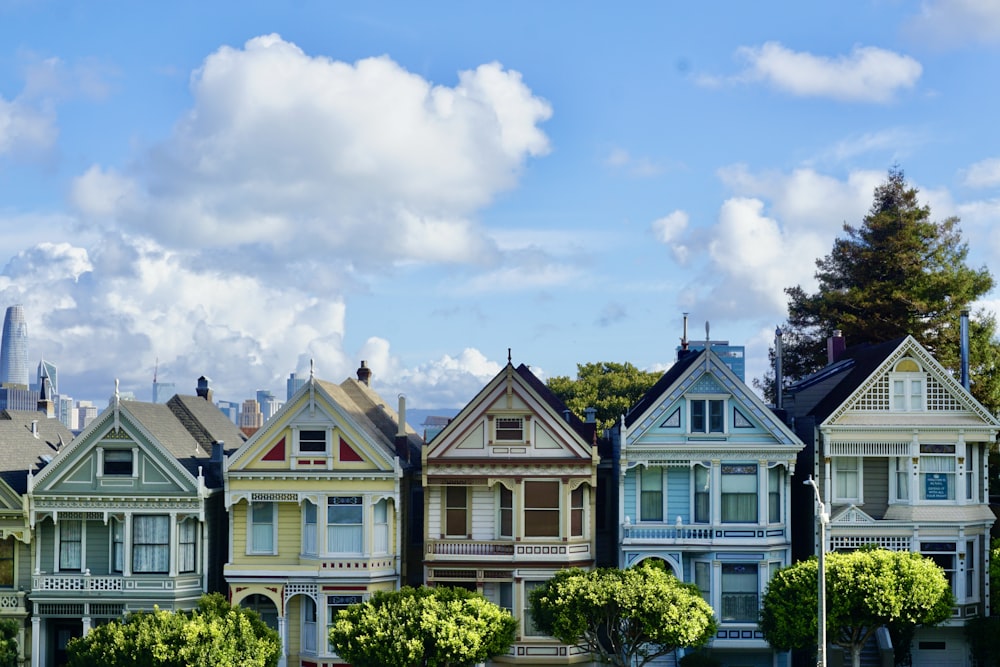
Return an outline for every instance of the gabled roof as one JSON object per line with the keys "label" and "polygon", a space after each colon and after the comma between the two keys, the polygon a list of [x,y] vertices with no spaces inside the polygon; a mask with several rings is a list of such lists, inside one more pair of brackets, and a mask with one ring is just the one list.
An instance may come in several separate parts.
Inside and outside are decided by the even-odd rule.
{"label": "gabled roof", "polygon": [[[226,470],[239,470],[261,446],[266,446],[297,412],[320,403],[330,404],[331,419],[342,421],[358,432],[381,460],[386,469],[393,469],[396,454],[395,443],[398,427],[399,417],[376,392],[363,382],[350,378],[340,384],[319,380],[311,376],[268,422],[227,459]],[[418,460],[422,440],[408,424],[405,428],[412,459]]]}
{"label": "gabled roof", "polygon": [[860,344],[847,348],[835,362],[792,384],[787,391],[793,393],[806,388],[811,385],[829,378],[833,375],[840,375],[841,379],[830,390],[808,413],[816,418],[817,423],[821,422],[849,398],[852,394],[907,338],[898,338],[886,342],[875,344]]}
{"label": "gabled roof", "polygon": [[[831,422],[848,409],[867,388],[866,384],[876,377],[882,377],[903,356],[909,355],[918,359],[932,378],[942,385],[970,412],[977,414],[982,421],[992,426],[1000,426],[1000,422],[991,414],[911,335],[877,344],[855,346],[844,351],[838,361],[793,385],[791,391],[800,390],[817,381],[829,380],[832,374],[842,376],[815,405],[808,413],[816,418],[817,423]],[[932,412],[919,413],[920,417],[931,417]],[[910,418],[917,418],[913,413]]]}
{"label": "gabled roof", "polygon": [[486,384],[432,440],[425,452],[429,459],[438,457],[456,443],[452,442],[459,432],[478,419],[488,410],[490,403],[505,389],[529,397],[529,402],[535,406],[537,414],[546,416],[550,424],[558,425],[559,430],[568,432],[569,437],[577,442],[575,455],[580,457],[585,450],[588,458],[592,457],[596,424],[583,422],[540,380],[533,374],[528,366],[523,364],[515,368],[509,361],[506,366]]}
{"label": "gabled roof", "polygon": [[694,390],[701,378],[709,374],[718,381],[718,388],[732,396],[733,400],[744,406],[763,431],[770,434],[780,446],[802,447],[802,441],[771,410],[756,393],[751,390],[710,347],[689,352],[676,362],[642,397],[627,413],[624,420],[631,437],[639,437],[653,427],[657,412],[680,399],[684,395]]}
{"label": "gabled roof", "polygon": [[627,427],[631,427],[683,374],[702,357],[706,349],[690,351],[673,364],[625,415],[625,423]]}
{"label": "gabled roof", "polygon": [[[27,475],[29,470],[35,475],[67,444],[73,439],[73,433],[57,419],[49,418],[37,411],[3,410],[0,414],[0,478],[17,494],[24,494],[27,490]],[[32,434],[32,422],[36,422],[38,437]]]}

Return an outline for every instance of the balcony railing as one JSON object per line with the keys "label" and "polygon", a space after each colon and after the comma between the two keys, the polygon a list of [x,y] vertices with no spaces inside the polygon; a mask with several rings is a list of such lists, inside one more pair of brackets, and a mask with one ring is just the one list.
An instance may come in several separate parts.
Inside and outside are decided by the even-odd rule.
{"label": "balcony railing", "polygon": [[643,525],[639,524],[624,524],[622,528],[624,541],[672,542],[679,543],[705,544],[715,541],[732,541],[749,539],[762,540],[787,540],[787,532],[784,526],[747,526],[732,524],[710,525],[686,525],[680,526],[664,524]]}
{"label": "balcony railing", "polygon": [[53,574],[39,573],[32,576],[32,591],[37,592],[41,591],[56,592],[78,592],[82,593],[95,592],[152,593],[195,589],[201,587],[201,576],[194,574],[186,574],[175,577],[164,575],[134,575],[127,577],[120,575],[93,575],[85,573],[61,573]]}
{"label": "balcony railing", "polygon": [[592,548],[590,542],[564,542],[560,540],[546,541],[513,541],[509,540],[497,541],[457,539],[427,540],[426,555],[433,560],[463,559],[470,557],[485,559],[492,558],[506,561],[550,559],[566,561],[592,558]]}
{"label": "balcony railing", "polygon": [[20,591],[0,591],[0,616],[7,614],[23,614],[27,613],[25,601],[26,592]]}

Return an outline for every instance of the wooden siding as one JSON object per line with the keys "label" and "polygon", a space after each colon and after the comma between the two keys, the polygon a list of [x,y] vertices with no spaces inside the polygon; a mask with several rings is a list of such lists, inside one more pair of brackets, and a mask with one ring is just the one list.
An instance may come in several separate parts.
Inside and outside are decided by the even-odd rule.
{"label": "wooden siding", "polygon": [[39,550],[40,558],[40,571],[50,573],[55,571],[55,558],[54,549],[55,541],[54,537],[55,533],[55,527],[51,520],[45,520],[35,526],[35,534],[33,538],[34,545],[33,546],[34,550]]}
{"label": "wooden siding", "polygon": [[86,521],[86,567],[94,575],[107,575],[110,571],[110,526],[98,521]]}
{"label": "wooden siding", "polygon": [[496,531],[496,505],[494,500],[496,492],[495,487],[473,487],[471,494],[471,524],[472,540],[492,540],[497,538]]}
{"label": "wooden siding", "polygon": [[685,525],[691,523],[690,491],[691,479],[690,468],[668,468],[667,473],[667,513],[664,519],[667,523],[674,521],[679,515]]}
{"label": "wooden siding", "polygon": [[624,516],[629,518],[630,521],[634,523],[638,520],[637,503],[637,474],[638,468],[633,468],[627,471],[624,482]]}
{"label": "wooden siding", "polygon": [[277,555],[247,555],[247,502],[240,502],[230,510],[233,540],[233,563],[240,569],[254,567],[264,569],[282,565],[298,565],[301,551],[301,509],[299,503],[277,502]]}
{"label": "wooden siding", "polygon": [[889,482],[889,471],[888,458],[863,458],[863,470],[864,500],[863,509],[870,516],[878,520],[885,516],[888,506]]}

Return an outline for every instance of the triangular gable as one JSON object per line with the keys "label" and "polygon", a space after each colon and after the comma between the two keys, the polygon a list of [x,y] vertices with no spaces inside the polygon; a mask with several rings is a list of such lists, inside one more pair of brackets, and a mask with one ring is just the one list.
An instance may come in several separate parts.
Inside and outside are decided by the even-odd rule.
{"label": "triangular gable", "polygon": [[864,524],[873,524],[877,521],[858,507],[852,504],[836,515],[832,517],[829,521],[839,523]]}
{"label": "triangular gable", "polygon": [[[395,455],[393,443],[387,441],[362,415],[352,414],[350,408],[351,398],[336,385],[310,378],[276,414],[235,452],[227,460],[226,468],[229,472],[299,469],[322,470],[347,465],[351,470],[370,469],[387,472],[395,470]],[[296,452],[294,432],[297,428],[309,430],[323,430],[332,435],[327,452]]]}
{"label": "triangular gable", "polygon": [[[558,414],[550,403],[537,393],[509,362],[449,423],[431,442],[425,451],[426,460],[454,458],[487,458],[493,455],[506,456],[535,456],[539,457],[594,460],[590,444],[568,423],[565,415]],[[514,420],[507,426],[505,419]],[[522,429],[518,438],[517,428]]]}
{"label": "triangular gable", "polygon": [[834,424],[848,412],[891,412],[892,391],[890,377],[897,364],[906,357],[912,357],[926,374],[927,381],[924,390],[927,401],[926,410],[907,413],[912,416],[932,416],[947,413],[970,413],[976,416],[978,421],[991,426],[1000,426],[1000,422],[991,414],[912,336],[907,336],[848,396],[823,422],[824,426]]}
{"label": "triangular gable", "polygon": [[710,349],[700,352],[700,358],[688,366],[666,387],[655,387],[649,391],[659,390],[659,396],[644,396],[638,404],[647,406],[644,412],[636,416],[628,433],[628,440],[633,443],[646,435],[659,431],[677,430],[682,428],[681,414],[687,395],[730,395],[729,435],[749,434],[755,431],[771,436],[780,444],[801,447],[801,442],[755,393],[749,389],[717,355]]}
{"label": "triangular gable", "polygon": [[[30,490],[32,494],[77,495],[88,492],[104,495],[152,495],[198,494],[199,483],[159,441],[130,414],[126,404],[105,411],[104,417],[97,420],[96,428],[89,428],[58,453],[48,465],[31,481]],[[98,461],[103,453],[112,450],[126,450],[131,452],[132,473],[124,475],[98,475],[102,470]]]}

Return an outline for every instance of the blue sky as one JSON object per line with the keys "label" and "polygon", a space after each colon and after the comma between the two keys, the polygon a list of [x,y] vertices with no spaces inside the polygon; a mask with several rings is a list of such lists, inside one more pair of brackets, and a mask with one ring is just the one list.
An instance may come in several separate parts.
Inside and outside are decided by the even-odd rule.
{"label": "blue sky", "polygon": [[[697,339],[709,320],[712,337],[747,346],[747,379],[761,375],[774,329],[785,318],[784,286],[814,287],[814,260],[828,252],[843,223],[859,224],[888,168],[898,163],[937,217],[960,216],[972,265],[990,267],[1000,248],[1000,144],[995,126],[1000,66],[1000,6],[991,0],[864,1],[844,3],[341,2],[73,3],[37,0],[0,0],[0,306],[24,304],[32,355],[58,364],[62,392],[101,402],[120,385],[148,401],[153,372],[190,394],[199,375],[210,376],[218,398],[241,400],[262,387],[281,394],[292,370],[339,382],[366,359],[386,400],[405,392],[412,407],[461,407],[511,356],[544,377],[575,374],[576,363],[627,360],[644,369],[665,369],[672,360],[686,311]],[[980,306],[995,313],[1000,300],[995,291]]]}

